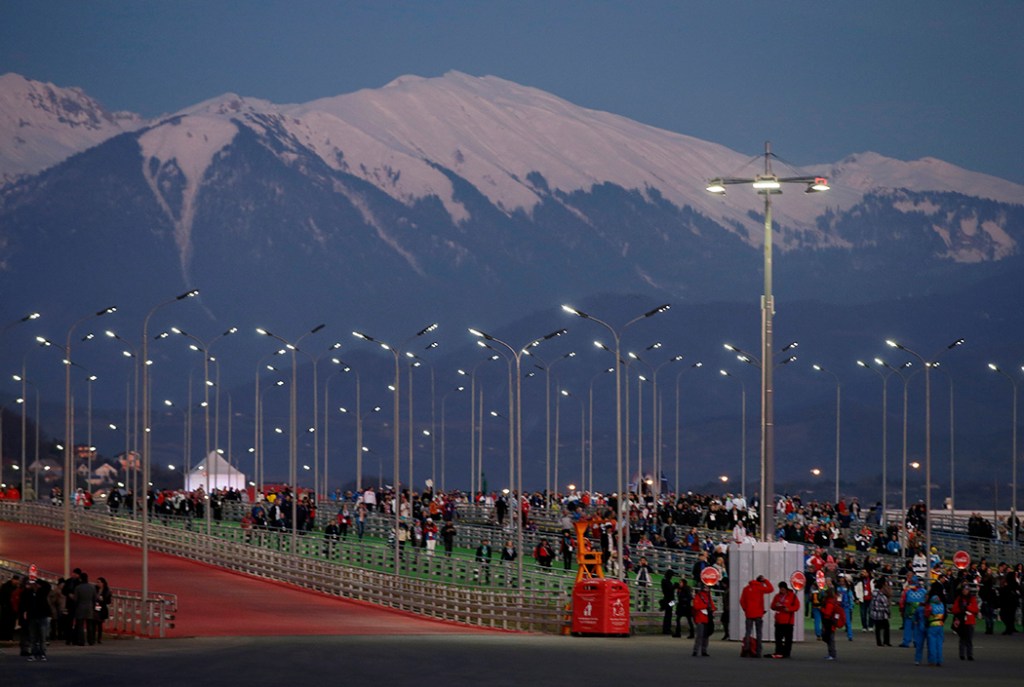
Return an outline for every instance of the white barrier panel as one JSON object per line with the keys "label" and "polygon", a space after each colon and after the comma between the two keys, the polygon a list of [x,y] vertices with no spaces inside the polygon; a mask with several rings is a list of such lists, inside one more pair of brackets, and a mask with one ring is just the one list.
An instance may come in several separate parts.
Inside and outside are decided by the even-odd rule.
{"label": "white barrier panel", "polygon": [[[763,625],[763,642],[774,641],[774,614],[770,609],[771,602],[778,590],[779,582],[785,581],[792,589],[790,578],[795,571],[804,571],[804,547],[788,542],[755,542],[729,545],[728,568],[730,639],[741,640],[744,633],[745,617],[740,606],[740,596],[744,587],[751,581],[762,575],[771,582],[776,591],[765,598],[766,612]],[[794,642],[804,641],[804,591],[795,591],[801,606],[795,617]],[[770,653],[773,647],[765,646],[765,653]]]}

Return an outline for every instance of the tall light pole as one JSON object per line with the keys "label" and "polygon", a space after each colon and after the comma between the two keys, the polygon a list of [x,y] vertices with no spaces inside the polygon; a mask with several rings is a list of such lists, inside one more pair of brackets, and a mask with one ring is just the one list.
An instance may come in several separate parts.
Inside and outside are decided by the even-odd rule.
{"label": "tall light pole", "polygon": [[[873,372],[882,380],[882,510],[879,521],[880,525],[884,529],[887,523],[887,507],[888,503],[887,480],[888,471],[887,464],[887,388],[888,378],[896,371],[889,367],[889,372],[884,373],[861,360],[856,361],[858,366]],[[881,359],[875,357],[875,363],[879,366],[888,367]]]}
{"label": "tall light pole", "polygon": [[675,493],[678,497],[680,490],[680,448],[681,444],[680,439],[681,433],[680,414],[681,404],[680,383],[682,375],[688,370],[701,368],[703,366],[702,362],[698,361],[681,370],[676,374],[675,393]]}
{"label": "tall light pole", "polygon": [[[291,541],[290,550],[294,555],[297,551],[297,508],[299,496],[297,470],[298,437],[297,416],[297,358],[298,346],[306,337],[316,333],[324,328],[326,324],[319,324],[302,335],[293,343],[263,328],[256,328],[257,333],[277,340],[289,350],[291,354],[292,379],[290,388],[289,451],[289,480],[293,491],[291,509]],[[314,396],[317,390],[314,385]]]}
{"label": "tall light pole", "polygon": [[[1017,463],[1018,459],[1017,452],[1018,385],[1017,380],[993,363],[989,363],[988,368],[1004,377],[1010,382],[1012,389],[1011,439],[1011,465],[1012,475],[1011,488],[1012,492],[1011,503],[1011,532],[1012,542],[1016,545],[1018,541],[1017,522]],[[1024,371],[1024,365],[1021,370]]]}
{"label": "tall light pole", "polygon": [[[149,519],[148,488],[151,471],[151,394],[149,378],[150,361],[148,355],[149,336],[148,329],[151,318],[160,309],[176,302],[196,297],[200,293],[198,289],[193,289],[153,306],[148,312],[144,320],[141,341],[142,356],[138,362],[142,368],[143,434],[141,463],[143,472],[142,509],[142,598],[147,600],[149,588]],[[143,630],[148,628],[149,622],[148,616],[143,623]],[[139,496],[136,492],[133,503],[138,501]]]}
{"label": "tall light pole", "polygon": [[71,556],[70,547],[70,523],[71,503],[73,496],[73,475],[75,468],[73,457],[74,450],[73,411],[71,392],[71,372],[72,362],[71,339],[74,331],[78,325],[89,319],[110,314],[116,311],[116,306],[111,306],[82,317],[72,324],[68,330],[64,349],[65,361],[65,429],[64,458],[64,497],[63,501],[64,527],[64,578],[70,577],[70,560]]}
{"label": "tall light pole", "polygon": [[887,345],[910,354],[918,359],[924,368],[925,384],[925,444],[926,526],[926,549],[925,554],[929,558],[931,554],[932,515],[931,500],[931,414],[930,391],[930,369],[935,363],[935,359],[944,352],[964,344],[964,338],[959,338],[937,352],[927,360],[917,353],[892,339],[886,340]]}
{"label": "tall light pole", "polygon": [[955,493],[955,486],[956,482],[955,471],[955,396],[954,381],[952,376],[946,368],[939,363],[935,363],[932,367],[945,374],[949,385],[949,417],[950,439],[950,491],[949,504],[951,522],[955,520],[955,506],[956,502]]}
{"label": "tall light pole", "polygon": [[442,493],[446,492],[446,414],[445,410],[447,398],[453,393],[461,392],[465,390],[465,386],[458,386],[442,396],[441,407],[441,469],[440,486]]}
{"label": "tall light pole", "polygon": [[[394,524],[395,530],[393,558],[394,572],[396,576],[400,575],[399,562],[400,564],[399,531],[401,522],[400,457],[400,383],[401,375],[400,360],[402,353],[400,349],[367,334],[357,331],[353,331],[353,336],[376,344],[393,355],[394,363],[393,402],[393,459],[394,481]],[[437,329],[438,323],[431,323],[403,342],[402,348],[415,339]],[[412,494],[410,484],[410,500]]]}
{"label": "tall light pole", "polygon": [[[552,491],[551,472],[551,448],[552,444],[551,435],[551,378],[553,367],[561,361],[576,356],[576,351],[570,351],[560,356],[549,364],[534,353],[528,351],[527,354],[537,359],[541,363],[534,366],[544,371],[545,375],[545,486],[546,495],[545,500],[545,508],[549,508]],[[526,376],[532,376],[531,372]],[[555,485],[557,490],[557,482]]]}
{"label": "tall light pole", "polygon": [[469,332],[473,335],[491,343],[500,345],[508,350],[515,362],[515,378],[516,382],[514,415],[515,419],[518,469],[515,484],[510,485],[510,496],[513,492],[516,496],[514,504],[515,512],[514,516],[517,530],[517,585],[520,589],[523,584],[523,541],[522,502],[523,497],[522,480],[523,447],[522,434],[522,382],[521,359],[528,349],[532,349],[543,342],[565,334],[567,330],[563,328],[545,335],[517,349],[506,342],[478,329],[470,328]]}
{"label": "tall light pole", "polygon": [[[324,394],[324,477],[325,491],[329,491],[329,426],[329,414],[330,410],[329,391],[331,376],[325,381]],[[330,359],[332,364],[339,366],[337,373],[352,373],[355,378],[355,398],[356,414],[361,411],[361,382],[358,370],[336,357]],[[356,460],[357,473],[356,480],[356,493],[361,487],[361,467],[362,463],[361,448],[362,439],[361,434],[361,426],[357,421]]]}
{"label": "tall light pole", "polygon": [[[811,176],[779,177],[773,172],[771,164],[773,156],[770,143],[766,141],[764,156],[764,172],[752,178],[715,178],[705,187],[708,192],[720,195],[725,193],[726,186],[739,184],[752,186],[756,193],[764,196],[764,292],[761,303],[762,319],[762,335],[761,358],[768,363],[771,359],[773,348],[773,329],[774,299],[772,289],[772,195],[781,193],[781,184],[786,183],[804,184],[807,192],[827,191],[829,187],[826,178]],[[762,541],[768,541],[768,533],[774,532],[774,494],[775,490],[774,453],[774,406],[773,365],[766,364],[761,366],[761,425],[762,475],[760,499]]]}
{"label": "tall light pole", "polygon": [[560,389],[560,394],[566,397],[573,398],[579,404],[580,414],[580,426],[581,440],[580,444],[581,476],[581,485],[585,479],[586,467],[586,450],[585,435],[586,423],[584,407],[582,400],[569,391],[564,389]]}
{"label": "tall light pole", "polygon": [[[773,468],[770,480],[767,476],[765,459],[766,453],[764,442],[766,438],[764,418],[764,406],[762,402],[762,446],[761,485],[759,493],[759,514],[761,518],[761,541],[769,541],[773,533],[764,529],[769,525],[774,528],[774,475]],[[762,360],[729,343],[724,343],[724,348],[736,354],[737,360],[762,370],[762,383],[764,379],[763,368],[791,364],[797,360],[796,355],[791,355],[776,362],[772,354]],[[779,355],[789,352],[799,346],[798,342],[792,341],[778,351]],[[769,425],[770,443],[774,447],[774,419]],[[772,484],[769,490],[769,503],[764,503],[764,492],[768,483]],[[767,523],[763,518],[767,515],[770,519]],[[744,495],[746,486],[744,483],[743,488]],[[775,411],[770,410],[772,417]],[[773,453],[773,449],[769,453]]]}
{"label": "tall light pole", "polygon": [[562,305],[562,309],[569,314],[597,323],[607,329],[613,337],[615,344],[616,410],[616,473],[617,495],[616,532],[617,546],[616,557],[617,575],[620,580],[624,579],[625,573],[623,560],[624,530],[627,525],[624,511],[628,500],[623,481],[623,462],[622,369],[624,364],[621,353],[621,335],[630,326],[640,321],[666,311],[670,308],[670,304],[663,304],[630,320],[618,330],[602,320],[568,305]]}
{"label": "tall light pole", "polygon": [[594,491],[593,478],[593,455],[594,443],[593,439],[594,417],[594,384],[597,379],[605,374],[614,373],[615,367],[607,368],[596,374],[591,378],[589,386],[588,404],[589,426],[588,434],[589,452],[588,460],[589,466],[587,474],[587,479],[582,488],[586,491]]}
{"label": "tall light pole", "polygon": [[824,372],[832,376],[836,383],[836,419],[835,442],[835,492],[833,504],[839,505],[840,496],[841,438],[841,383],[839,378],[835,373],[819,364],[813,364],[812,367],[815,371]]}
{"label": "tall light pole", "polygon": [[[658,390],[658,375],[661,369],[666,366],[684,360],[684,355],[678,353],[653,368],[652,383],[652,414],[654,418],[654,443],[655,489],[655,496],[661,496],[661,478],[664,471],[662,449],[662,432],[661,419],[663,415],[661,399]],[[678,423],[677,425],[677,439],[678,437]],[[677,411],[678,409],[678,398],[677,400]]]}
{"label": "tall light pole", "polygon": [[742,496],[746,499],[746,445],[747,447],[746,432],[747,423],[746,416],[746,406],[747,408],[745,382],[724,369],[720,369],[720,375],[726,377],[735,378],[741,385],[741,482],[740,491]]}

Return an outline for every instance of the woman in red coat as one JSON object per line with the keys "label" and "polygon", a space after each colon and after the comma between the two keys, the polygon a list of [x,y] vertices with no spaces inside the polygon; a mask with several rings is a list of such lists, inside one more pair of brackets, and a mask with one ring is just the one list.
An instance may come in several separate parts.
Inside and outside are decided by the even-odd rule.
{"label": "woman in red coat", "polygon": [[822,627],[822,640],[828,645],[828,654],[825,659],[833,662],[836,658],[835,632],[845,627],[846,623],[845,611],[839,601],[833,588],[829,587],[826,591],[821,607]]}
{"label": "woman in red coat", "polygon": [[971,587],[965,584],[960,587],[960,592],[952,604],[952,611],[955,628],[959,638],[959,659],[973,661],[973,636],[979,609],[978,599],[972,591]]}
{"label": "woman in red coat", "polygon": [[710,637],[713,632],[713,620],[716,607],[708,587],[703,584],[693,593],[692,607],[695,626],[695,639],[692,656],[700,655],[705,657],[709,655],[707,650]]}
{"label": "woman in red coat", "polygon": [[771,602],[771,609],[774,613],[776,645],[772,658],[790,658],[793,638],[795,616],[800,611],[800,601],[796,594],[788,587],[787,582],[779,582],[779,591]]}

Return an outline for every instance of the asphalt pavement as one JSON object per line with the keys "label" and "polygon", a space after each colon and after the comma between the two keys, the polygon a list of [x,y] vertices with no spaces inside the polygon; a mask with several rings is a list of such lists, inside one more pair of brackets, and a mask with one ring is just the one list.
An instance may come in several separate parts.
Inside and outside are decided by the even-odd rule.
{"label": "asphalt pavement", "polygon": [[824,644],[809,641],[794,646],[794,658],[785,660],[739,658],[739,643],[713,640],[708,658],[691,657],[691,641],[661,636],[617,638],[554,636],[508,633],[385,636],[219,637],[154,640],[122,639],[91,647],[72,647],[55,642],[46,663],[28,663],[11,644],[0,648],[0,684],[21,687],[136,686],[187,685],[421,685],[515,687],[579,683],[673,685],[810,685],[830,687],[877,685],[992,685],[1024,685],[1024,636],[977,636],[974,662],[958,661],[955,636],[948,632],[943,667],[913,666],[913,649],[878,648],[868,633],[838,642],[838,661],[826,662]]}

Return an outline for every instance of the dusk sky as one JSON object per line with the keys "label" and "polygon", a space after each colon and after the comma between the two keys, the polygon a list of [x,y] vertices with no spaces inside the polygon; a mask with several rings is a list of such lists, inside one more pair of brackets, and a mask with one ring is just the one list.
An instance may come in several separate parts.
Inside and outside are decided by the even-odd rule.
{"label": "dusk sky", "polygon": [[706,2],[684,1],[584,2],[572,0],[365,2],[244,0],[154,1],[4,0],[0,4],[0,73],[12,72],[60,86],[79,86],[110,109],[132,110],[146,116],[168,113],[228,92],[287,104],[381,86],[402,75],[437,76],[450,70],[496,76],[550,92],[579,105],[620,114],[651,125],[717,142],[755,157],[769,138],[777,155],[797,165],[832,162],[868,150],[905,160],[929,156],[1024,184],[1020,155],[1024,148],[1024,3],[1015,0],[970,2],[952,0],[827,2]]}

